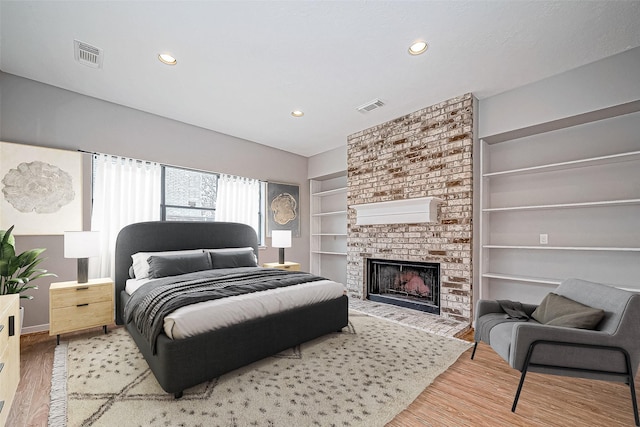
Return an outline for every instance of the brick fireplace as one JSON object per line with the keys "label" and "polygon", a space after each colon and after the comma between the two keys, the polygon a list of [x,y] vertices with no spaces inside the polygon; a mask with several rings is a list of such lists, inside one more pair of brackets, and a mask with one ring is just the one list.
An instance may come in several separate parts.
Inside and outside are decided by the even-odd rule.
{"label": "brick fireplace", "polygon": [[[440,271],[440,316],[457,321],[472,323],[472,158],[474,111],[474,99],[472,94],[465,94],[348,136],[348,188],[347,287],[350,297],[367,298],[366,286],[367,260],[372,259],[437,263]],[[434,196],[440,200],[436,217],[432,222],[390,223],[358,225],[354,206]]]}

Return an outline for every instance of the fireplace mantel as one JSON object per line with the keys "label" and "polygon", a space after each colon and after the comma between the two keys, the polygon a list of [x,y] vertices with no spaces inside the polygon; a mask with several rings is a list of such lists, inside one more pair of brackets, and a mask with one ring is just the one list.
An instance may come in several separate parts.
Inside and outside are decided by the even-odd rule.
{"label": "fireplace mantel", "polygon": [[430,223],[437,222],[437,211],[438,205],[443,200],[432,197],[422,197],[420,198],[406,199],[354,205],[349,206],[357,211],[357,216],[356,225],[391,224],[401,224]]}

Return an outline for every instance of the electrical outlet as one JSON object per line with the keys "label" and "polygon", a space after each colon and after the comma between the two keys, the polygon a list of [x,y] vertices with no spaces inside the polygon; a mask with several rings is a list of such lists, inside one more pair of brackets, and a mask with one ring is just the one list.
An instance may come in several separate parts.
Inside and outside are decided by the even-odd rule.
{"label": "electrical outlet", "polygon": [[540,244],[548,244],[548,234],[540,234],[539,238]]}

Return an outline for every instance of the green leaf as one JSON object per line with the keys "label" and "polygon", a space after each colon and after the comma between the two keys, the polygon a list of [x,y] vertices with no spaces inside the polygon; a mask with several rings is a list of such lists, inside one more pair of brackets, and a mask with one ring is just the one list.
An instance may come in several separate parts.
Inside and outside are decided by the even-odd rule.
{"label": "green leaf", "polygon": [[12,233],[14,226],[12,226],[7,230],[0,230],[0,239],[3,245],[5,244],[5,243],[10,245],[15,248],[15,239]]}
{"label": "green leaf", "polygon": [[39,249],[34,249],[26,251],[21,254],[17,257],[17,261],[20,268],[22,268],[36,261],[42,261],[38,259],[39,255],[47,249],[37,248]]}
{"label": "green leaf", "polygon": [[46,272],[47,270],[35,268],[45,259],[39,257],[47,249],[39,248],[28,250],[16,256],[15,249],[15,239],[12,233],[14,227],[12,226],[7,230],[0,230],[0,295],[20,293],[20,298],[32,299],[33,296],[21,294],[27,290],[39,289],[29,283],[33,280],[44,277],[57,277],[55,274]]}

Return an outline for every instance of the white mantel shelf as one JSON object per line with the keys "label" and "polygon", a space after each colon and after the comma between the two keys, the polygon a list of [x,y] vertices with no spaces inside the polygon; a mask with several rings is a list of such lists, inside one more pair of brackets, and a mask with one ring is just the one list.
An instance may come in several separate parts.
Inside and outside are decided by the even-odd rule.
{"label": "white mantel shelf", "polygon": [[356,225],[395,224],[432,223],[437,221],[437,211],[438,205],[443,200],[433,197],[418,198],[379,202],[355,205],[349,206],[357,211],[357,216]]}

